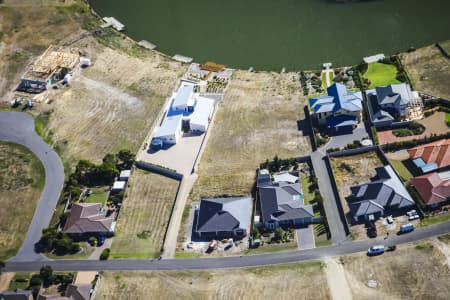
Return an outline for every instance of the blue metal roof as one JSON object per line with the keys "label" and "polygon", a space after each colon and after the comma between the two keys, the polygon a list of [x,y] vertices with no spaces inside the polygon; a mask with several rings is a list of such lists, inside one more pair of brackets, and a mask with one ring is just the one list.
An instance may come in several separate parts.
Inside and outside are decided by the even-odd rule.
{"label": "blue metal roof", "polygon": [[310,105],[315,113],[328,112],[336,112],[342,108],[348,111],[362,111],[361,93],[349,93],[347,90],[345,85],[339,83],[335,83],[327,89],[328,96],[322,96],[309,99]]}
{"label": "blue metal roof", "polygon": [[341,127],[346,126],[350,126],[357,125],[358,123],[356,116],[346,115],[342,115],[338,116],[331,116],[327,118],[327,127],[330,128]]}
{"label": "blue metal roof", "polygon": [[435,163],[430,163],[428,164],[424,162],[422,158],[419,157],[419,158],[414,159],[413,162],[417,167],[421,169],[423,173],[429,172],[434,170],[438,169],[438,165]]}

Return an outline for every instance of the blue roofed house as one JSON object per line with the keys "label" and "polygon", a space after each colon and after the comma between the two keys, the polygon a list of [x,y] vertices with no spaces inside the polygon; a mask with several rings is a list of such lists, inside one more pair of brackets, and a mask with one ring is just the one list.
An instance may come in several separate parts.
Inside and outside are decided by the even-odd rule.
{"label": "blue roofed house", "polygon": [[[264,228],[268,230],[274,230],[278,227],[282,227],[289,228],[301,226],[306,226],[312,223],[321,222],[322,218],[314,218],[314,214],[312,205],[305,205],[302,189],[297,176],[295,182],[293,179],[294,176],[280,176],[274,177],[274,181],[271,180],[270,174],[259,174],[257,181],[258,194],[260,206],[262,221]],[[282,181],[283,179],[288,181]]]}
{"label": "blue roofed house", "polygon": [[252,199],[249,197],[229,197],[227,198],[206,198],[201,200],[200,207],[196,212],[196,216],[194,226],[194,232],[198,238],[218,239],[229,238],[241,239],[247,235],[247,231],[250,225],[251,214],[252,210]]}
{"label": "blue roofed house", "polygon": [[410,208],[416,204],[409,194],[403,184],[397,176],[391,166],[388,165],[383,167],[379,167],[375,169],[377,174],[369,183],[351,187],[352,194],[348,199],[348,203],[352,217],[353,217],[355,222],[367,220],[372,214],[374,218],[382,217],[387,213],[400,213]]}
{"label": "blue roofed house", "polygon": [[319,126],[325,126],[330,129],[338,131],[351,129],[361,121],[362,109],[362,96],[360,92],[348,92],[344,84],[336,83],[327,88],[327,96],[321,96],[309,99],[309,102]]}

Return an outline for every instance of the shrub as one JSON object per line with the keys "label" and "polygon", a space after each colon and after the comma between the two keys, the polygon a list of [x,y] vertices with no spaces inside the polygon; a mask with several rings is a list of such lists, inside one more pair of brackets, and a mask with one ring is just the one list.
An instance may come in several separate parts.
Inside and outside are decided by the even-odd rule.
{"label": "shrub", "polygon": [[100,258],[100,260],[107,260],[109,258],[110,254],[110,248],[108,248],[104,249],[101,253]]}
{"label": "shrub", "polygon": [[393,128],[392,132],[395,136],[400,137],[406,136],[417,135],[421,134],[425,131],[425,127],[421,124],[417,122],[413,121],[407,127],[394,129]]}
{"label": "shrub", "polygon": [[47,265],[45,265],[40,269],[40,273],[39,274],[41,279],[42,279],[44,287],[47,287],[51,285],[53,281],[53,270],[51,266]]}
{"label": "shrub", "polygon": [[91,236],[90,238],[89,236],[88,243],[92,246],[96,246],[98,242],[97,238],[93,236]]}
{"label": "shrub", "polygon": [[433,110],[429,110],[431,111],[425,111],[424,114],[425,117],[428,117],[434,114],[435,111]]}
{"label": "shrub", "polygon": [[259,229],[255,227],[253,230],[253,238],[256,239],[260,239],[261,237],[261,235]]}

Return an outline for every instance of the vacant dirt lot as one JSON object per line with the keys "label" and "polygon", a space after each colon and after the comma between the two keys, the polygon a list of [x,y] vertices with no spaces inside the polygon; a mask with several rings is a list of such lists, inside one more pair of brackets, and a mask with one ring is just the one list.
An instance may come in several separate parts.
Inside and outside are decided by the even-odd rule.
{"label": "vacant dirt lot", "polygon": [[[368,258],[365,254],[361,254],[342,257],[341,260],[344,265],[345,275],[352,292],[353,299],[449,299],[450,295],[450,274],[445,255],[438,248],[435,240],[431,240],[418,243],[398,246],[395,252],[389,252],[377,257]],[[371,279],[376,285],[376,287],[369,287],[368,284]]]}
{"label": "vacant dirt lot", "polygon": [[412,81],[414,89],[421,92],[428,93],[435,96],[450,99],[450,87],[449,83],[450,73],[450,60],[444,57],[438,48],[434,45],[418,49],[414,52],[402,54],[401,59]]}
{"label": "vacant dirt lot", "polygon": [[16,254],[24,239],[45,182],[45,174],[43,166],[37,157],[24,147],[10,143],[0,142],[0,260],[3,260]]}
{"label": "vacant dirt lot", "polygon": [[111,255],[114,258],[153,258],[159,256],[164,234],[169,220],[171,210],[176,194],[179,182],[159,175],[141,170],[135,170],[130,179],[130,184],[127,191],[127,196],[124,200],[117,227],[117,231],[112,244]]}
{"label": "vacant dirt lot", "polygon": [[169,272],[136,272],[104,273],[96,299],[234,299],[329,299],[328,287],[321,262],[309,262],[297,264],[256,268],[211,271]]}
{"label": "vacant dirt lot", "polygon": [[200,195],[249,194],[255,179],[255,170],[260,163],[277,155],[282,158],[301,156],[310,150],[309,140],[297,130],[297,120],[303,119],[303,108],[305,101],[301,93],[298,74],[292,73],[281,74],[271,73],[253,73],[245,71],[236,71],[223,100],[219,103],[210,137],[200,162],[198,170],[199,178],[193,190],[191,198],[197,200]]}

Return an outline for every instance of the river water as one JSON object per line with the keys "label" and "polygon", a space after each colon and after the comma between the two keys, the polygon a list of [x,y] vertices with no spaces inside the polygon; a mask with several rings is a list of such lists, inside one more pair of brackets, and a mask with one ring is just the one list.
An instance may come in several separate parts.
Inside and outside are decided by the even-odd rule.
{"label": "river water", "polygon": [[169,55],[180,54],[192,57],[198,62],[211,60],[237,68],[247,68],[251,66],[259,70],[280,70],[284,67],[288,70],[320,68],[322,62],[331,62],[335,65],[350,65],[358,63],[363,57],[378,53],[393,54],[414,47],[420,47],[450,38],[450,0],[377,0],[343,4],[330,0],[88,0],[100,16],[113,16],[126,25],[126,33],[135,40],[147,40],[157,45],[159,50]]}

